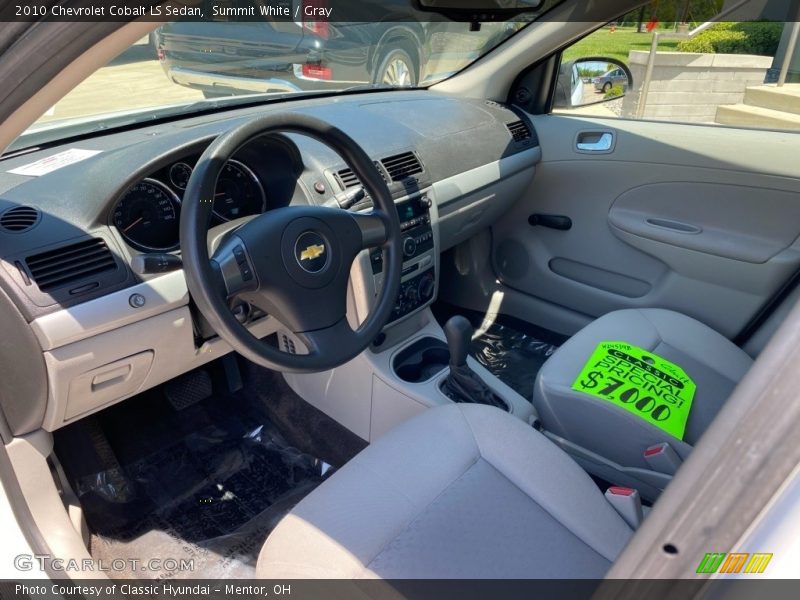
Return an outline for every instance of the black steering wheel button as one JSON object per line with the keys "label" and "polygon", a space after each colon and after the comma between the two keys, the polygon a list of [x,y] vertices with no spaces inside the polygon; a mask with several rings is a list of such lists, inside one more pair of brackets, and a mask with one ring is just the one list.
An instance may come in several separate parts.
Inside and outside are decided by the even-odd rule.
{"label": "black steering wheel button", "polygon": [[243,281],[249,281],[253,279],[253,273],[250,265],[246,262],[239,264],[240,271]]}
{"label": "black steering wheel button", "polygon": [[237,263],[240,265],[247,262],[246,255],[244,249],[242,245],[238,245],[233,248],[233,253]]}

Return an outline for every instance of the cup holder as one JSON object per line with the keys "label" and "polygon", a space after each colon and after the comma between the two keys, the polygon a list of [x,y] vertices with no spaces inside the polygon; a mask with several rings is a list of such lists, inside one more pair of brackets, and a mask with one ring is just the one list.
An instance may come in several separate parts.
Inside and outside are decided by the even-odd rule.
{"label": "cup holder", "polygon": [[393,360],[393,368],[395,373],[401,380],[411,383],[419,383],[427,381],[448,367],[450,355],[446,343],[434,337],[425,337],[418,340],[398,353]]}

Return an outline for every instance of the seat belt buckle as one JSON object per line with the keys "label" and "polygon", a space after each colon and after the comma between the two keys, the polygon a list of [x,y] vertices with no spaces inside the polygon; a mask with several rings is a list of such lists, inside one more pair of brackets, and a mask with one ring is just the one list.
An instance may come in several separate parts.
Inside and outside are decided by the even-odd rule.
{"label": "seat belt buckle", "polygon": [[674,475],[682,463],[681,459],[673,448],[667,442],[663,442],[649,447],[644,451],[643,457],[651,470],[669,475]]}
{"label": "seat belt buckle", "polygon": [[643,519],[643,511],[641,499],[638,490],[631,488],[616,486],[611,486],[606,491],[604,495],[610,504],[629,526],[635,530],[637,530]]}

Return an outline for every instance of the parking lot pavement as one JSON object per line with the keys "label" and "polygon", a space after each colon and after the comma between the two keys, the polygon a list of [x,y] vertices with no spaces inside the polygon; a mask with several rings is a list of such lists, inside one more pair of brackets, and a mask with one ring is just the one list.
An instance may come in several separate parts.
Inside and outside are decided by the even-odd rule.
{"label": "parking lot pavement", "polygon": [[41,123],[112,112],[191,102],[203,99],[201,92],[176,85],[168,80],[160,65],[147,45],[135,45],[125,52],[107,66],[100,69],[80,84],[53,107],[38,121]]}

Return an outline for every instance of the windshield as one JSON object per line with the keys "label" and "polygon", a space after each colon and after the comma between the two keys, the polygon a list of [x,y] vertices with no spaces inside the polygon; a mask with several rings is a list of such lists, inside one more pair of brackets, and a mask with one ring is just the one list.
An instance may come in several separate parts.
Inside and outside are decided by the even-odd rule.
{"label": "windshield", "polygon": [[[338,22],[307,18],[300,20],[244,20],[223,11],[224,3],[215,2],[213,12],[199,20],[168,22],[138,41],[92,75],[43,115],[12,147],[16,149],[102,129],[220,107],[300,95],[335,93],[353,90],[421,88],[432,85],[461,70],[522,29],[533,17],[523,14],[507,21],[476,25],[422,15],[428,22],[409,19],[367,22]],[[303,0],[303,6],[322,6],[321,0]]]}

